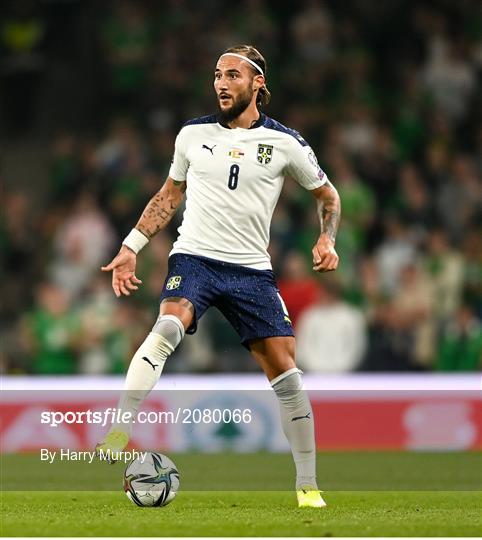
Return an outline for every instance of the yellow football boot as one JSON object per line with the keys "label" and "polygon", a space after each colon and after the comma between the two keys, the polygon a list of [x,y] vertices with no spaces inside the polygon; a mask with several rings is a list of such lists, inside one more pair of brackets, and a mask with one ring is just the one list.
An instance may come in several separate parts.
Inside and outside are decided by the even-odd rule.
{"label": "yellow football boot", "polygon": [[104,439],[96,445],[95,450],[97,456],[111,464],[115,463],[117,459],[113,457],[119,452],[123,451],[129,442],[129,436],[124,432],[117,430],[113,430],[108,432]]}
{"label": "yellow football boot", "polygon": [[302,486],[296,491],[298,502],[298,508],[305,508],[309,507],[314,508],[322,508],[327,506],[326,502],[323,499],[320,491],[312,486]]}

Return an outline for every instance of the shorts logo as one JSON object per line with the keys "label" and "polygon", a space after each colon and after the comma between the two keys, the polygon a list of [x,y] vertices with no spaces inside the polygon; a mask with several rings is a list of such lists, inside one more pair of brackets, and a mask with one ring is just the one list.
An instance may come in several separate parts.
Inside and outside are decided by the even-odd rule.
{"label": "shorts logo", "polygon": [[285,303],[279,292],[277,292],[277,295],[280,301],[284,316],[284,321],[292,325],[291,319],[290,319],[288,311]]}
{"label": "shorts logo", "polygon": [[273,147],[272,145],[262,144],[258,144],[257,159],[258,162],[262,164],[268,164],[271,162],[272,158],[273,151]]}
{"label": "shorts logo", "polygon": [[168,279],[166,286],[166,289],[169,290],[177,289],[180,285],[182,278],[181,276],[173,276]]}

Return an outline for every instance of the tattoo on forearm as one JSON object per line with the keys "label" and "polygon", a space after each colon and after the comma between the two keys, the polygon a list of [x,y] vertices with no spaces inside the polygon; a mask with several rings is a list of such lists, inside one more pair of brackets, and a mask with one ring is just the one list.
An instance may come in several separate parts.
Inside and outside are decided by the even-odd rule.
{"label": "tattoo on forearm", "polygon": [[323,198],[318,201],[318,213],[320,220],[322,232],[326,234],[334,243],[335,241],[340,220],[341,212],[340,200],[337,192],[333,185],[328,181],[325,185],[326,187]]}
{"label": "tattoo on forearm", "polygon": [[[150,238],[167,225],[176,211],[182,200],[182,197],[174,199],[169,197],[166,193],[159,191],[148,203],[141,217],[135,227],[148,238]],[[185,186],[183,186],[182,193],[185,193]]]}
{"label": "tattoo on forearm", "polygon": [[339,213],[335,211],[324,208],[322,212],[323,216],[323,232],[325,232],[333,242],[335,242],[339,221]]}

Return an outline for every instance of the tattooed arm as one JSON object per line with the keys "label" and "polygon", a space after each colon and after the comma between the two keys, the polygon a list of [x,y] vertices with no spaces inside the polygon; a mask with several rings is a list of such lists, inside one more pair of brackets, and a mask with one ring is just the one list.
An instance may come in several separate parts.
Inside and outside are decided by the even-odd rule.
{"label": "tattooed arm", "polygon": [[335,245],[336,235],[340,219],[341,211],[340,199],[337,191],[328,180],[324,185],[312,191],[317,201],[318,214],[320,219],[321,233],[316,244],[312,250],[313,258],[313,270],[320,272],[324,272],[336,270],[339,258],[335,250]]}
{"label": "tattooed arm", "polygon": [[186,182],[178,182],[169,177],[159,192],[150,200],[145,209],[135,228],[150,240],[157,232],[167,226],[183,199],[186,188]]}
{"label": "tattooed arm", "polygon": [[[178,182],[169,177],[161,189],[149,202],[143,212],[135,228],[147,238],[150,239],[160,230],[167,226],[182,201],[186,187],[186,182]],[[131,291],[135,291],[142,282],[135,276],[136,262],[136,253],[123,244],[119,252],[109,265],[101,268],[104,272],[112,271],[112,287],[117,297],[124,295],[129,296]]]}

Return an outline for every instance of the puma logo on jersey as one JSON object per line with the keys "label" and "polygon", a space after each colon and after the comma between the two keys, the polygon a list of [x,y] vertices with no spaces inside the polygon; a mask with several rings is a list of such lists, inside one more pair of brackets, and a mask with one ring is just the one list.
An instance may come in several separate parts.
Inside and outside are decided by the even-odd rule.
{"label": "puma logo on jersey", "polygon": [[294,421],[302,419],[310,419],[310,411],[307,415],[294,417],[291,421]]}
{"label": "puma logo on jersey", "polygon": [[146,357],[142,357],[142,359],[151,365],[154,371],[155,371],[155,368],[159,366],[158,364],[154,364]]}
{"label": "puma logo on jersey", "polygon": [[204,144],[202,145],[202,149],[206,149],[210,151],[213,156],[213,149],[218,145],[213,145],[212,148]]}

